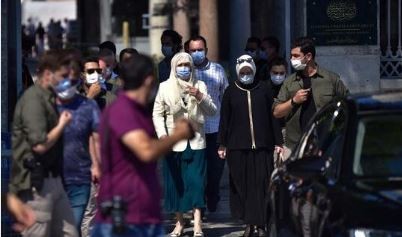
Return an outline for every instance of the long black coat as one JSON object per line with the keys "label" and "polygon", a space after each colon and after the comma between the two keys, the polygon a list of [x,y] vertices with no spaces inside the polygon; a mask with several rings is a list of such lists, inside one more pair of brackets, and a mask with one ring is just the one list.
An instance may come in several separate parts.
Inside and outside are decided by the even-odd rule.
{"label": "long black coat", "polygon": [[237,81],[230,85],[226,90],[223,97],[221,109],[220,121],[218,139],[218,143],[228,149],[264,149],[273,150],[275,145],[283,145],[283,140],[280,126],[277,120],[273,118],[272,110],[273,98],[272,91],[269,85],[263,81],[258,81],[246,87]]}

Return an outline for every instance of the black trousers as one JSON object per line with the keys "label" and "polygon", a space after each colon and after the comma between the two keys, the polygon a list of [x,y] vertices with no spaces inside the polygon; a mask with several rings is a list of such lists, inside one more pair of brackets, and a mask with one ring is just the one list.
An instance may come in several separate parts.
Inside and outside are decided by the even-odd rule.
{"label": "black trousers", "polygon": [[218,148],[217,139],[217,133],[206,134],[206,153],[205,153],[207,164],[207,183],[206,187],[205,192],[206,201],[208,210],[212,212],[216,211],[217,205],[220,199],[219,191],[220,185],[220,181],[222,177],[223,172],[225,163],[225,160],[219,158],[217,152]]}

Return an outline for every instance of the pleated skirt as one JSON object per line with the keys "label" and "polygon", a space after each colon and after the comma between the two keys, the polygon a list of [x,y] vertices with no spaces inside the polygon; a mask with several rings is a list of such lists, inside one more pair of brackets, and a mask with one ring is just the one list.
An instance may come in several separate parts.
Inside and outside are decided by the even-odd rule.
{"label": "pleated skirt", "polygon": [[269,180],[273,169],[273,152],[270,150],[259,149],[255,150],[231,150],[227,151],[227,161],[229,170],[230,190],[230,207],[232,216],[237,219],[243,220],[245,224],[264,226],[267,222],[269,194],[268,191]]}
{"label": "pleated skirt", "polygon": [[206,169],[205,150],[192,150],[188,143],[186,150],[182,152],[173,152],[166,156],[162,163],[163,175],[164,207],[167,212],[186,212],[195,208],[204,208],[205,206],[204,192],[206,183]]}

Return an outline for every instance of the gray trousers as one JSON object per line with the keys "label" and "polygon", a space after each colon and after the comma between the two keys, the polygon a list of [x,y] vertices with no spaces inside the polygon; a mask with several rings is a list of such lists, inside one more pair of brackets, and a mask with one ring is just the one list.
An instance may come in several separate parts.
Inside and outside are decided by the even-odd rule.
{"label": "gray trousers", "polygon": [[98,185],[96,185],[92,183],[91,186],[91,190],[90,195],[86,209],[83,218],[81,226],[81,236],[84,237],[89,237],[92,228],[94,223],[93,222],[96,212],[97,209],[96,204],[96,197],[98,193]]}
{"label": "gray trousers", "polygon": [[67,196],[64,190],[60,177],[55,178],[51,177],[49,178],[45,178],[42,190],[38,193],[34,188],[33,193],[33,200],[29,200],[26,202],[34,211],[36,218],[35,224],[21,233],[25,237],[78,237],[78,233],[76,229],[73,213]]}

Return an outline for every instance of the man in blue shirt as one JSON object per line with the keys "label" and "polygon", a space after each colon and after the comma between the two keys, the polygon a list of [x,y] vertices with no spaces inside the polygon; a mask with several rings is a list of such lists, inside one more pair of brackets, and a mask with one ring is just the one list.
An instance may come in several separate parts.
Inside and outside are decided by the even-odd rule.
{"label": "man in blue shirt", "polygon": [[91,181],[97,182],[100,175],[98,159],[95,150],[94,145],[98,139],[97,129],[99,124],[100,111],[95,101],[87,98],[78,94],[76,88],[80,81],[72,79],[66,79],[56,88],[57,94],[57,104],[59,112],[68,111],[73,115],[73,119],[64,131],[63,177],[65,187],[75,218],[77,230],[80,232],[82,219],[89,199],[91,186]]}
{"label": "man in blue shirt", "polygon": [[225,161],[218,157],[217,132],[218,134],[220,115],[220,109],[223,96],[225,90],[228,85],[228,82],[224,68],[220,64],[209,61],[206,56],[208,51],[206,39],[201,36],[194,36],[189,40],[188,47],[189,52],[192,56],[195,67],[194,73],[197,79],[202,81],[206,84],[208,93],[217,107],[217,113],[213,116],[206,117],[205,127],[206,139],[207,178],[207,185],[205,190],[205,194],[207,203],[207,207],[210,212],[215,212],[220,199],[219,192],[219,186],[224,167]]}

